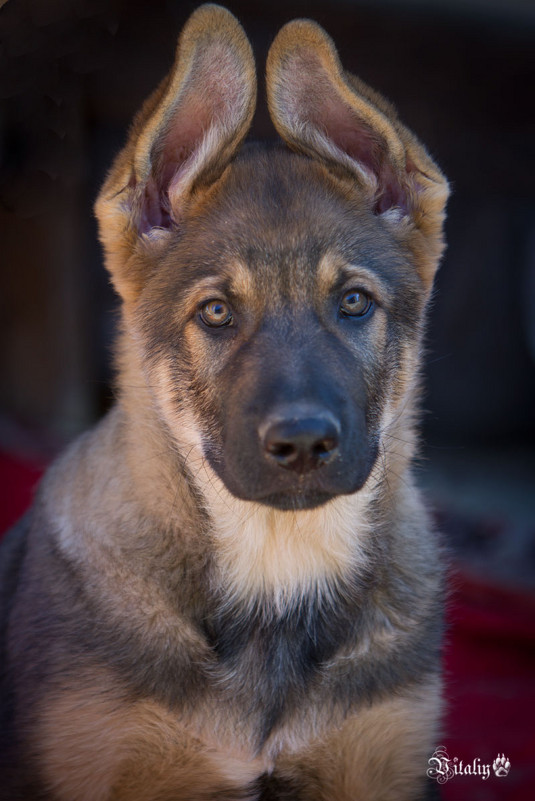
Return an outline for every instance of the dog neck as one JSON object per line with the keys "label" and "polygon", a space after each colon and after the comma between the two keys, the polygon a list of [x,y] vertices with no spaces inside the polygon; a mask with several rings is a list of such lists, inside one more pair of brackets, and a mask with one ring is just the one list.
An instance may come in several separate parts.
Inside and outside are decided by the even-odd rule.
{"label": "dog neck", "polygon": [[204,498],[211,522],[211,529],[217,556],[217,570],[231,596],[241,601],[262,597],[269,599],[272,606],[280,610],[299,603],[307,596],[325,594],[348,576],[365,570],[367,563],[367,540],[370,528],[367,516],[372,492],[366,489],[351,496],[341,496],[313,510],[283,511],[256,503],[240,500],[232,496],[205,461],[196,479],[197,485]]}

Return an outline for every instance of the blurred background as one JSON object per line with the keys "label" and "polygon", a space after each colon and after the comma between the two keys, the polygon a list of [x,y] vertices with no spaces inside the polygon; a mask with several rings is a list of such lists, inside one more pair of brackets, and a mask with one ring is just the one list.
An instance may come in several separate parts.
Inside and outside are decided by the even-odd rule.
{"label": "blurred background", "polygon": [[[336,41],[343,64],[394,102],[403,121],[422,139],[453,184],[446,235],[450,244],[439,274],[430,316],[425,375],[424,449],[419,469],[453,559],[450,643],[446,655],[451,701],[445,742],[460,758],[488,760],[509,748],[512,767],[509,777],[483,783],[473,777],[451,780],[443,790],[446,799],[529,799],[535,786],[534,690],[535,602],[535,15],[533,0],[283,0],[231,1],[225,4],[238,16],[253,43],[261,77],[269,45],[281,24],[297,16],[312,16]],[[11,0],[0,2],[0,529],[6,528],[26,507],[41,469],[65,443],[103,414],[113,400],[111,352],[117,320],[117,303],[103,268],[92,207],[98,188],[123,140],[132,115],[170,67],[179,30],[197,3],[174,0]],[[252,134],[263,139],[274,135],[265,106],[263,82]]]}

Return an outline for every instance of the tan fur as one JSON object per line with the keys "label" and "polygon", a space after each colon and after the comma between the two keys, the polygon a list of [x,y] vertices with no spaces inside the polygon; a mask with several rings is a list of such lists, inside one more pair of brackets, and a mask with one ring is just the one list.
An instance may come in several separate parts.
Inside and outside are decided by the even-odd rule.
{"label": "tan fur", "polygon": [[[183,618],[178,620],[168,588],[173,582],[176,569],[177,542],[173,530],[178,521],[181,526],[198,524],[193,514],[188,514],[189,501],[179,482],[165,483],[165,461],[157,451],[153,457],[152,470],[146,470],[151,458],[146,447],[142,462],[127,451],[126,471],[114,475],[110,454],[117,446],[117,435],[122,423],[120,414],[116,413],[102,423],[101,436],[92,447],[84,448],[84,439],[74,445],[68,456],[47,475],[46,510],[58,520],[57,545],[67,559],[86,578],[88,596],[106,608],[108,617],[123,627],[131,625],[143,631],[147,645],[154,644],[164,649],[169,641],[181,642],[184,649],[205,658],[209,652],[207,645]],[[112,516],[119,523],[114,538],[109,537],[106,523]],[[165,527],[163,536],[155,540],[151,535],[154,525]],[[135,480],[135,470],[142,474],[137,495],[131,489]],[[166,577],[164,582],[153,581],[156,571]],[[157,517],[151,516],[151,504],[157,505]],[[117,502],[121,511],[117,515]],[[150,428],[145,415],[145,425]]]}
{"label": "tan fur", "polygon": [[358,286],[362,284],[368,288],[379,301],[389,297],[390,293],[388,286],[382,281],[379,276],[364,265],[345,263],[336,253],[328,253],[323,255],[318,265],[316,279],[321,295],[327,296],[339,279],[340,273],[347,274],[348,282],[351,278],[353,285]]}
{"label": "tan fur", "polygon": [[420,791],[422,773],[437,737],[436,722],[440,709],[440,688],[437,680],[433,679],[425,686],[421,686],[405,694],[363,709],[356,715],[349,718],[341,727],[302,751],[280,759],[276,765],[282,774],[303,782],[304,796],[308,801],[324,801],[328,798],[338,801],[414,801]]}
{"label": "tan fur", "polygon": [[261,772],[262,764],[249,753],[240,755],[206,746],[187,733],[185,727],[180,725],[176,715],[153,701],[128,698],[118,683],[101,668],[78,676],[75,685],[45,696],[39,717],[37,747],[46,783],[59,801],[133,801],[201,801],[212,797],[216,791],[226,799],[237,798],[238,789],[247,785]]}
{"label": "tan fur", "polygon": [[266,768],[302,782],[307,801],[326,801],[327,797],[342,801],[411,801],[416,797],[423,768],[437,736],[436,722],[440,709],[440,687],[437,679],[397,697],[361,710],[338,728],[325,733],[305,747],[298,739],[280,737],[275,755],[284,741],[284,752],[272,761],[255,757],[248,751],[230,750],[234,738],[225,740],[227,751],[203,744],[188,732],[188,724],[177,727],[177,717],[155,702],[129,699],[111,676],[98,669],[78,677],[73,689],[67,686],[45,698],[38,724],[40,761],[49,787],[54,790],[59,801],[71,801],[75,798],[85,801],[153,801],[204,801],[217,789],[221,797],[233,799],[232,789],[248,785]]}
{"label": "tan fur", "polygon": [[275,608],[283,609],[288,602],[296,603],[309,591],[323,594],[331,581],[335,583],[353,569],[364,569],[366,564],[366,541],[369,529],[366,518],[366,508],[372,492],[365,487],[358,495],[337,498],[317,510],[285,512],[234,498],[205,462],[195,477],[208,503],[208,509],[214,522],[214,540],[218,561],[224,580],[237,598],[252,601],[260,596],[270,596]]}

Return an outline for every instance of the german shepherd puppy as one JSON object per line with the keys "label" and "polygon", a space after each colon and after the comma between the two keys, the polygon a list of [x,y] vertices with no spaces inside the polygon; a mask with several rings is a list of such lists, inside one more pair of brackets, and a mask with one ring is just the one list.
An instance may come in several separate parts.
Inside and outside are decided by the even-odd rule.
{"label": "german shepherd puppy", "polygon": [[439,660],[443,579],[437,540],[413,480],[414,422],[424,312],[442,249],[447,182],[416,138],[400,123],[389,103],[341,68],[334,45],[320,27],[306,19],[289,23],[277,35],[266,63],[270,116],[283,141],[272,146],[242,145],[253,116],[256,92],[254,61],[249,43],[233,15],[217,5],[204,5],[191,16],[180,38],[174,67],[138,115],[95,205],[108,269],[122,302],[117,405],[98,426],[75,442],[44,478],[32,510],[8,537],[3,549],[2,798],[56,801],[195,801],[247,799],[309,801],[413,801],[424,796],[427,759],[434,747],[441,701]]}

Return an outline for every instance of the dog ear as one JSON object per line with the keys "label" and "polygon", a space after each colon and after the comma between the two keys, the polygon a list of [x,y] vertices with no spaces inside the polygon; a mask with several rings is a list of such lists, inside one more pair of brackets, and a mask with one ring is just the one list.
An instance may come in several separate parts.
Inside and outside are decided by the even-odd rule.
{"label": "dog ear", "polygon": [[145,243],[157,242],[168,231],[179,226],[194,192],[213,183],[221,175],[249,129],[256,103],[256,81],[254,60],[250,45],[241,27],[232,14],[220,6],[208,4],[197,9],[188,20],[179,39],[175,62],[170,73],[142,108],[134,121],[127,144],[117,158],[97,200],[96,210],[107,261],[115,286],[124,299],[136,298],[143,284],[142,260],[130,260],[130,255],[141,237]]}
{"label": "dog ear", "polygon": [[267,64],[267,88],[270,113],[278,132],[291,147],[322,161],[332,169],[351,173],[358,181],[368,198],[372,211],[395,223],[407,218],[426,234],[437,234],[441,231],[448,191],[446,180],[413,134],[400,123],[393,108],[379,95],[354,76],[343,71],[334,44],[320,26],[308,20],[295,20],[282,28],[271,47]]}

